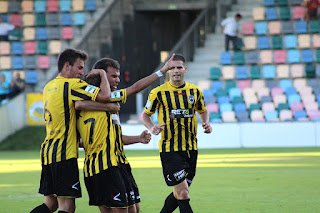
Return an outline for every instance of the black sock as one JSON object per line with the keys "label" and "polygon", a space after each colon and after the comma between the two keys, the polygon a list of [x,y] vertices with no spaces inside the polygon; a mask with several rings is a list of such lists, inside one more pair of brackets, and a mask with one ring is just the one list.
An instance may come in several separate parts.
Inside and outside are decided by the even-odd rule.
{"label": "black sock", "polygon": [[33,209],[30,213],[51,213],[50,209],[44,204],[44,203],[40,205]]}
{"label": "black sock", "polygon": [[169,194],[165,201],[164,205],[160,213],[171,213],[178,207],[178,203],[176,198],[174,197],[173,192],[170,194]]}
{"label": "black sock", "polygon": [[185,200],[177,200],[179,207],[180,213],[193,213],[192,209],[189,202],[190,200],[191,199],[187,199]]}

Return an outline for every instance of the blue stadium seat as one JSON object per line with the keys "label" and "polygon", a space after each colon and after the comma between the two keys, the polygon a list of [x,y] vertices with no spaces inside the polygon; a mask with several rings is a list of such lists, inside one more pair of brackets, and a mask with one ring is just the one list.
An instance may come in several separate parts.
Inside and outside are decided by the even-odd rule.
{"label": "blue stadium seat", "polygon": [[299,94],[290,94],[287,98],[289,106],[291,107],[292,103],[299,102],[301,102],[301,98]]}
{"label": "blue stadium seat", "polygon": [[47,13],[46,16],[46,21],[48,26],[58,26],[60,25],[60,21],[59,14],[57,13]]}
{"label": "blue stadium seat", "polygon": [[61,12],[70,12],[71,10],[71,4],[72,6],[71,1],[72,0],[60,0],[59,3],[59,7]]}
{"label": "blue stadium seat", "polygon": [[219,81],[215,80],[217,81],[212,81],[211,84],[210,90],[211,90],[213,94],[215,94],[217,90],[223,89],[223,82],[221,81]]}
{"label": "blue stadium seat", "polygon": [[301,61],[304,63],[312,63],[313,61],[313,51],[310,49],[305,49],[301,50]]}
{"label": "blue stadium seat", "polygon": [[85,17],[85,13],[81,12],[76,12],[75,14],[74,12],[73,19],[73,24],[77,26],[81,26],[85,25],[86,22]]}
{"label": "blue stadium seat", "polygon": [[60,21],[62,26],[71,26],[72,24],[72,17],[70,13],[64,13],[62,14],[61,15],[61,19]]}
{"label": "blue stadium seat", "polygon": [[275,6],[275,0],[264,0],[264,5],[267,6]]}
{"label": "blue stadium seat", "polygon": [[300,20],[296,21],[295,25],[296,33],[302,34],[300,33],[306,33],[308,32],[307,27],[307,22],[303,20]]}
{"label": "blue stadium seat", "polygon": [[260,103],[262,104],[266,102],[273,102],[272,97],[270,96],[262,96],[260,99]]}
{"label": "blue stadium seat", "polygon": [[265,115],[266,121],[274,121],[279,119],[279,114],[277,110],[269,110],[271,111],[266,111]]}
{"label": "blue stadium seat", "polygon": [[205,98],[212,97],[213,95],[212,91],[208,89],[204,89],[203,92],[204,99]]}
{"label": "blue stadium seat", "polygon": [[94,0],[85,0],[85,6],[84,4],[85,10],[86,11],[87,11],[91,12],[96,11],[97,7],[96,9],[96,1]]}
{"label": "blue stadium seat", "polygon": [[36,39],[39,40],[46,40],[48,39],[47,34],[47,29],[45,28],[36,28]]}
{"label": "blue stadium seat", "polygon": [[296,88],[291,86],[292,87],[288,87],[284,90],[284,94],[285,93],[287,97],[292,94],[298,94],[297,91],[297,89]]}
{"label": "blue stadium seat", "polygon": [[292,63],[299,63],[300,61],[300,51],[298,50],[288,50],[287,53],[287,62]]}
{"label": "blue stadium seat", "polygon": [[38,80],[37,71],[33,70],[30,70],[26,71],[25,75],[26,83],[29,84],[34,84],[38,83]]}
{"label": "blue stadium seat", "polygon": [[261,49],[269,49],[270,47],[269,41],[269,37],[267,36],[261,36],[259,37],[258,38],[258,48]]}
{"label": "blue stadium seat", "polygon": [[40,0],[36,0],[34,3],[34,8],[35,12],[39,13],[43,13],[46,12],[47,2],[47,1]]}
{"label": "blue stadium seat", "polygon": [[264,65],[262,69],[264,79],[271,79],[275,78],[276,73],[276,69],[274,65]]}
{"label": "blue stadium seat", "polygon": [[230,103],[230,98],[227,96],[219,96],[221,97],[217,97],[217,101],[219,104]]}
{"label": "blue stadium seat", "polygon": [[269,7],[267,8],[266,8],[265,12],[266,20],[276,20],[278,19],[278,15],[277,8],[275,7]]}
{"label": "blue stadium seat", "polygon": [[35,69],[37,66],[37,64],[35,56],[25,56],[24,59],[24,68],[29,69]]}
{"label": "blue stadium seat", "polygon": [[295,35],[286,35],[284,38],[285,49],[286,48],[296,48],[297,46],[297,36]]}
{"label": "blue stadium seat", "polygon": [[294,23],[291,21],[283,21],[281,24],[281,32],[284,34],[290,34],[294,33],[295,29],[294,28]]}
{"label": "blue stadium seat", "polygon": [[19,55],[23,53],[24,52],[23,43],[21,42],[12,42],[11,45],[11,53],[15,55]]}
{"label": "blue stadium seat", "polygon": [[292,79],[280,79],[279,86],[280,87],[284,90],[282,91],[286,91],[286,89],[292,87],[293,85]]}
{"label": "blue stadium seat", "polygon": [[297,121],[301,119],[303,119],[303,120],[307,119],[307,114],[305,110],[297,110],[299,111],[295,111],[294,114],[294,119]]}
{"label": "blue stadium seat", "polygon": [[246,63],[251,64],[256,64],[260,61],[259,59],[259,55],[260,55],[258,51],[246,51],[245,55],[245,59]]}
{"label": "blue stadium seat", "polygon": [[241,94],[241,89],[239,88],[233,87],[235,88],[230,88],[228,91],[230,99],[233,100],[234,97],[240,97],[242,93]]}
{"label": "blue stadium seat", "polygon": [[237,121],[244,122],[251,122],[251,120],[250,120],[248,111],[237,111],[239,112],[235,112],[236,116],[236,118],[239,120]]}
{"label": "blue stadium seat", "polygon": [[50,28],[47,28],[47,38],[50,40],[59,40],[61,37],[61,28],[59,27],[54,27]]}
{"label": "blue stadium seat", "polygon": [[9,21],[8,18],[8,14],[0,14],[0,18],[2,18],[4,22],[8,22]]}
{"label": "blue stadium seat", "polygon": [[239,79],[247,79],[248,77],[248,70],[247,66],[237,66],[236,69],[236,78]]}
{"label": "blue stadium seat", "polygon": [[260,22],[256,22],[255,25],[255,33],[259,35],[263,35],[267,34],[268,25],[267,22],[263,21],[258,21]]}
{"label": "blue stadium seat", "polygon": [[246,111],[246,104],[244,103],[235,103],[234,106],[234,110],[236,113],[242,111]]}
{"label": "blue stadium seat", "polygon": [[223,104],[219,104],[220,113],[222,114],[224,112],[228,111],[232,111],[232,109],[233,107],[231,103],[221,103]]}
{"label": "blue stadium seat", "polygon": [[21,56],[15,56],[13,57],[12,58],[12,68],[15,69],[23,69],[23,57]]}
{"label": "blue stadium seat", "polygon": [[221,55],[221,64],[226,65],[231,64],[232,62],[232,56],[230,52],[222,52]]}

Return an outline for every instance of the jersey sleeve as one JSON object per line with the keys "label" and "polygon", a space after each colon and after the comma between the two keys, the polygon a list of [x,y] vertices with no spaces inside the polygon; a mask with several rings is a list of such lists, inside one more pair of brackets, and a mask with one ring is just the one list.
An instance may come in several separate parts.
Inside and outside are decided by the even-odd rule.
{"label": "jersey sleeve", "polygon": [[74,80],[70,82],[72,99],[75,101],[82,100],[91,100],[95,101],[98,94],[100,90],[100,88],[89,84],[86,82],[82,80]]}
{"label": "jersey sleeve", "polygon": [[148,99],[144,108],[144,112],[149,115],[150,115],[154,114],[157,109],[159,105],[159,101],[157,97],[158,92],[154,90],[152,90],[149,95],[148,98]]}
{"label": "jersey sleeve", "polygon": [[111,101],[109,102],[119,102],[126,103],[127,99],[126,89],[120,89],[122,90],[118,90],[111,92]]}
{"label": "jersey sleeve", "polygon": [[197,89],[198,97],[197,101],[195,105],[195,109],[198,113],[202,113],[206,111],[207,109],[204,102],[204,99],[202,91],[199,88]]}

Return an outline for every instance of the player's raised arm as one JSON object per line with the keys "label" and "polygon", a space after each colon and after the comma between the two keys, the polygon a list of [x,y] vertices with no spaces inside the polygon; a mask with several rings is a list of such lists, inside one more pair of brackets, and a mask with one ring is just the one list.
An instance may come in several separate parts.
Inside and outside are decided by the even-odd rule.
{"label": "player's raised arm", "polygon": [[160,77],[162,76],[169,70],[173,67],[172,62],[173,59],[175,55],[174,53],[161,69],[154,73],[144,78],[143,78],[136,82],[131,86],[127,88],[127,97],[129,97],[141,91],[152,84],[154,82]]}
{"label": "player's raised arm", "polygon": [[100,88],[100,90],[96,98],[96,101],[101,102],[109,102],[111,99],[111,91],[110,86],[108,81],[107,76],[105,71],[101,69],[94,69],[88,73],[88,76],[95,75],[95,74],[99,74],[101,79]]}
{"label": "player's raised arm", "polygon": [[111,113],[116,113],[120,111],[120,107],[119,103],[103,103],[91,101],[84,100],[82,101],[76,101],[75,104],[75,109],[79,110],[96,111],[107,111]]}

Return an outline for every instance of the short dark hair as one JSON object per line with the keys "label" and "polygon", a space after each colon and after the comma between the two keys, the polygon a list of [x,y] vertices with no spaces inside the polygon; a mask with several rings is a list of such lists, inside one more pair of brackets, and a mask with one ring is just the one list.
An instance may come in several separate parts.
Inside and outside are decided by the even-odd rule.
{"label": "short dark hair", "polygon": [[109,58],[103,58],[99,60],[93,65],[93,69],[101,69],[105,70],[106,73],[108,68],[109,67],[110,67],[114,68],[118,70],[120,70],[120,66],[119,62],[113,59]]}
{"label": "short dark hair", "polygon": [[101,78],[99,74],[95,74],[88,76],[88,74],[86,74],[84,78],[84,82],[85,81],[89,84],[94,86],[99,87],[101,82]]}
{"label": "short dark hair", "polygon": [[173,61],[183,61],[181,62],[185,63],[185,58],[180,54],[175,54],[174,58],[173,56]]}
{"label": "short dark hair", "polygon": [[239,13],[238,13],[234,16],[241,19],[242,17],[243,16]]}
{"label": "short dark hair", "polygon": [[58,57],[58,71],[61,72],[66,62],[67,64],[67,62],[72,66],[73,66],[76,60],[79,58],[84,61],[86,61],[88,58],[88,54],[84,51],[71,48],[68,48],[63,51],[63,53],[62,51]]}

